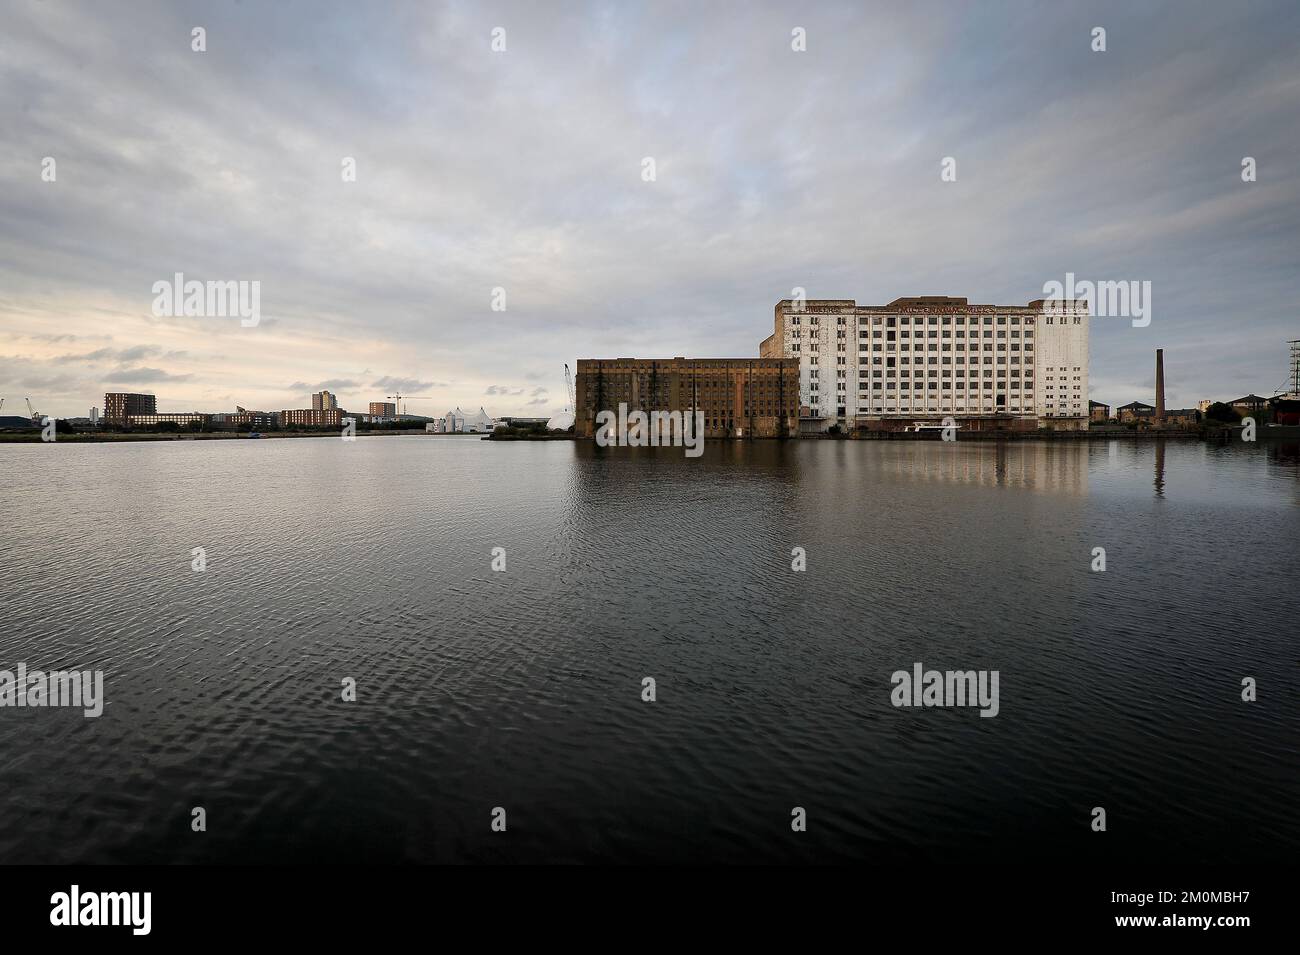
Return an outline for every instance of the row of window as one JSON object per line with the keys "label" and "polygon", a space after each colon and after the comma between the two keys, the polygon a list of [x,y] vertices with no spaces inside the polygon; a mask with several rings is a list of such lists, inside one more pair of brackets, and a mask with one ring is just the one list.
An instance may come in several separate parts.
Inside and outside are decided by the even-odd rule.
{"label": "row of window", "polygon": [[[957,403],[951,408],[931,402],[923,402],[909,405],[905,403],[900,404],[896,407],[879,404],[871,406],[871,412],[878,414],[903,411],[908,412],[939,412],[952,410],[961,411],[994,411],[996,406],[991,403],[982,403],[969,406],[963,403]],[[1001,410],[1008,410],[1014,413],[1034,413],[1034,408],[1026,406],[1011,405],[1005,406]],[[1045,410],[1044,417],[1060,416],[1050,410]],[[843,415],[846,410],[840,409],[839,413]],[[860,413],[866,413],[865,407]]]}
{"label": "row of window", "polygon": [[[968,337],[964,330],[959,329],[954,332],[949,329],[942,329],[942,336],[938,330],[930,330],[928,334],[919,330],[913,335],[908,330],[880,332],[876,331],[869,333],[865,331],[860,332],[859,339],[883,340],[887,341],[931,339],[977,339],[981,338],[1005,340],[1009,337],[1007,331],[984,330],[982,337],[978,330],[973,330]],[[1015,340],[1032,340],[1035,334],[1030,330],[1017,330],[1013,329],[1009,336]],[[799,338],[798,334],[792,333],[792,337]]]}
{"label": "row of window", "polygon": [[[864,369],[883,365],[892,368],[897,364],[904,366],[911,364],[922,365],[928,364],[933,365],[941,364],[946,366],[955,364],[953,357],[946,355],[942,356],[934,355],[929,356],[919,355],[912,357],[904,355],[900,356],[875,357],[869,361],[864,357],[860,357],[858,367]],[[973,356],[958,356],[956,362],[957,366],[968,365],[990,365],[995,363],[993,355]],[[996,362],[999,366],[1020,365],[1020,356],[1016,355],[998,355]],[[816,367],[816,360],[810,362],[810,367]],[[838,365],[844,365],[848,362],[838,361]]]}
{"label": "row of window", "polygon": [[[907,343],[900,346],[892,343],[885,346],[884,352],[892,354],[897,353],[910,353],[924,351],[963,352],[967,350],[965,343],[960,342],[955,344],[944,343],[941,348],[937,343],[930,343],[928,347],[918,344]],[[1007,343],[997,343],[996,347],[991,343],[971,344],[970,351],[992,351],[1004,352],[1009,349]],[[788,345],[793,357],[802,357],[802,343],[796,342]],[[807,347],[810,354],[820,353],[819,343],[809,342]],[[870,349],[865,346],[860,346],[858,354],[862,355],[881,350],[878,346]],[[1026,352],[1034,352],[1034,344],[1025,342],[1022,349]],[[1021,344],[1013,341],[1010,345],[1010,351],[1021,351]],[[847,349],[842,345],[837,345],[836,353],[844,353]]]}
{"label": "row of window", "polygon": [[[927,316],[870,316],[871,325],[890,327],[915,325],[916,326],[963,326],[968,325],[1031,326],[1035,323],[1035,316],[965,316],[961,315]],[[788,326],[801,326],[805,317],[809,326],[820,326],[821,315],[802,316],[797,314],[787,314]],[[850,324],[845,316],[836,316],[836,326],[844,326]],[[857,320],[859,324],[866,324],[868,318],[864,316]]]}
{"label": "row of window", "polygon": [[[954,397],[946,394],[939,398],[933,395],[925,396],[910,396],[914,399],[910,403],[907,395],[897,396],[889,394],[884,396],[876,395],[870,407],[879,412],[886,407],[896,406],[904,411],[908,409],[921,410],[927,408],[935,410],[950,406],[958,410],[969,407],[973,409],[983,408],[988,409],[1005,407],[1012,411],[1022,411],[1031,413],[1035,410],[1033,405],[1020,402],[1014,395],[1010,404],[1004,402],[998,403],[986,395],[982,401],[973,396],[968,400],[963,400],[964,396]],[[1059,412],[1072,410],[1063,402],[1057,407],[1043,407],[1043,413],[1049,416]],[[1082,409],[1082,405],[1076,401],[1073,405],[1073,410],[1078,411]],[[815,398],[809,405],[816,410],[817,402]],[[846,406],[840,406],[839,413],[844,415]],[[861,399],[866,400],[867,396],[863,395]],[[869,406],[863,405],[862,410]]]}

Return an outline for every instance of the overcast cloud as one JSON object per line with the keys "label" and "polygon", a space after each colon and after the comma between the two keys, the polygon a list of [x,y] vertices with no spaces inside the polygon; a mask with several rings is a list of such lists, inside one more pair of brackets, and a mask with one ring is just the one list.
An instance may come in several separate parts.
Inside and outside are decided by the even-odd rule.
{"label": "overcast cloud", "polygon": [[[1152,397],[1154,348],[1164,346],[1171,405],[1275,390],[1286,374],[1285,340],[1300,337],[1300,176],[1300,6],[1294,3],[902,4],[91,2],[3,2],[0,17],[0,392],[16,407],[27,394],[42,412],[77,416],[127,384],[158,393],[161,411],[309,408],[309,391],[329,384],[349,410],[396,392],[422,396],[411,412],[484,407],[493,414],[552,412],[564,405],[563,364],[583,356],[751,356],[772,329],[773,304],[793,289],[875,305],[910,294],[962,295],[977,303],[1024,304],[1063,277],[1151,280],[1154,318],[1146,329],[1119,319],[1093,321],[1091,397],[1114,405]],[[246,329],[234,318],[154,318],[152,284],[179,272],[194,280],[260,280],[262,323]],[[1106,26],[1108,52],[1091,52],[1090,29]],[[940,182],[942,157],[957,158],[958,182]],[[1258,160],[1258,182],[1241,182],[1242,157]],[[192,27],[206,28],[207,53],[191,51]],[[807,29],[807,53],[789,48],[795,26]],[[642,182],[642,157],[655,157],[658,181]],[[342,182],[342,158],[356,158],[357,182]],[[495,26],[506,28],[507,52],[490,51]],[[41,181],[45,156],[57,160],[57,181]],[[493,288],[506,289],[507,310],[491,310]]]}

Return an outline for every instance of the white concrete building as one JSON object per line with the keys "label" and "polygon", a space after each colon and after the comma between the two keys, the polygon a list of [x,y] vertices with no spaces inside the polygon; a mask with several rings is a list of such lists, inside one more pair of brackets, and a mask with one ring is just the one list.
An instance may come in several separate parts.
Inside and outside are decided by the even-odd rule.
{"label": "white concrete building", "polygon": [[860,306],[852,300],[781,301],[775,307],[775,332],[760,344],[760,357],[799,357],[802,431],[822,431],[837,423],[840,427],[896,430],[921,424],[936,425],[950,415],[966,430],[1030,430],[1048,425],[1062,430],[1088,428],[1088,303],[1037,300],[1025,306],[970,305],[965,298],[925,296],[898,299],[885,306]]}

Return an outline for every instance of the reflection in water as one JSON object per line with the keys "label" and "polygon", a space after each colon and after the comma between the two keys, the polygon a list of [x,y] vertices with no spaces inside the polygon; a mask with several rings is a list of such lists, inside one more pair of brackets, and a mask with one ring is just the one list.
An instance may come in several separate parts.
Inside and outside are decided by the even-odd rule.
{"label": "reflection in water", "polygon": [[1086,495],[1088,488],[1088,448],[1083,441],[1038,442],[1020,441],[936,441],[897,440],[873,442],[881,446],[869,456],[880,470],[898,479],[953,482],[961,484]]}
{"label": "reflection in water", "polygon": [[1165,438],[1155,438],[1156,444],[1154,458],[1154,486],[1157,497],[1163,497],[1165,484]]}
{"label": "reflection in water", "polygon": [[[697,460],[676,449],[596,449],[593,444],[412,437],[0,447],[0,511],[29,515],[33,486],[54,506],[6,524],[0,554],[0,664],[102,665],[108,706],[100,721],[0,708],[0,859],[9,862],[818,862],[1077,859],[1283,860],[1300,840],[1292,798],[1300,712],[1282,691],[1242,706],[1233,691],[1244,673],[1281,688],[1293,678],[1299,449],[1084,441],[711,441]],[[939,668],[1000,670],[1000,714],[892,708],[889,674],[919,662]],[[1140,820],[1121,840],[1090,840],[1078,813],[1101,793]],[[225,822],[193,840],[181,794],[217,791]],[[806,804],[829,822],[788,839],[789,806]],[[490,832],[483,806],[512,806],[509,843]],[[366,691],[358,705],[336,705],[340,677],[355,674]],[[1095,546],[1106,547],[1113,573],[1088,570]],[[190,571],[191,547],[208,547],[207,572]],[[641,702],[643,677],[656,677],[659,701]],[[508,550],[507,572],[491,571],[493,546]],[[792,548],[806,549],[806,571],[792,569]]]}
{"label": "reflection in water", "polygon": [[[1276,466],[1294,466],[1300,463],[1300,442],[1292,442],[1274,441],[1267,443],[1270,463]],[[1300,480],[1300,469],[1294,469],[1295,476]]]}
{"label": "reflection in water", "polygon": [[711,442],[701,459],[684,459],[680,448],[599,448],[588,442],[574,445],[578,458],[600,463],[588,473],[593,485],[579,490],[597,495],[604,492],[606,483],[648,482],[651,493],[664,475],[645,472],[646,463],[655,460],[657,468],[670,467],[689,475],[717,475],[731,481],[752,481],[757,470],[763,479],[859,487],[863,481],[938,482],[1075,494],[1087,493],[1089,463],[1087,442],[888,440],[856,441],[798,441]]}

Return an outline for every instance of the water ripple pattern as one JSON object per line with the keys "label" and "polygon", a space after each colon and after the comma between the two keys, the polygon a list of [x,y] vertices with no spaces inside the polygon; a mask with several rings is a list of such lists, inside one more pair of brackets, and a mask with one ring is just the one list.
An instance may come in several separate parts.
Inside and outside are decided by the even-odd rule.
{"label": "water ripple pattern", "polygon": [[[1,446],[0,667],[103,669],[108,703],[99,720],[66,709],[0,708],[0,862],[754,862],[1291,860],[1300,845],[1296,622],[1300,601],[1300,456],[1290,447],[1211,448],[1192,442],[798,442],[712,443],[697,461],[674,449],[600,449],[583,444],[410,437]],[[889,674],[919,661],[931,669],[998,669],[1002,712],[991,720],[970,709],[894,708]],[[1090,832],[1090,809],[1107,808],[1106,836]],[[491,807],[507,808],[508,832],[490,831]],[[1107,572],[1089,572],[1092,547],[1106,548]],[[791,832],[792,807],[807,809],[808,831]],[[1244,676],[1258,680],[1258,702],[1240,700]],[[206,808],[208,832],[190,831],[194,806]],[[506,548],[507,572],[491,571],[491,548]],[[807,572],[791,571],[791,548],[806,548]],[[657,701],[640,700],[645,676],[657,680]],[[191,570],[192,548],[205,548],[206,571]],[[357,680],[357,702],[340,700],[346,678]]]}

